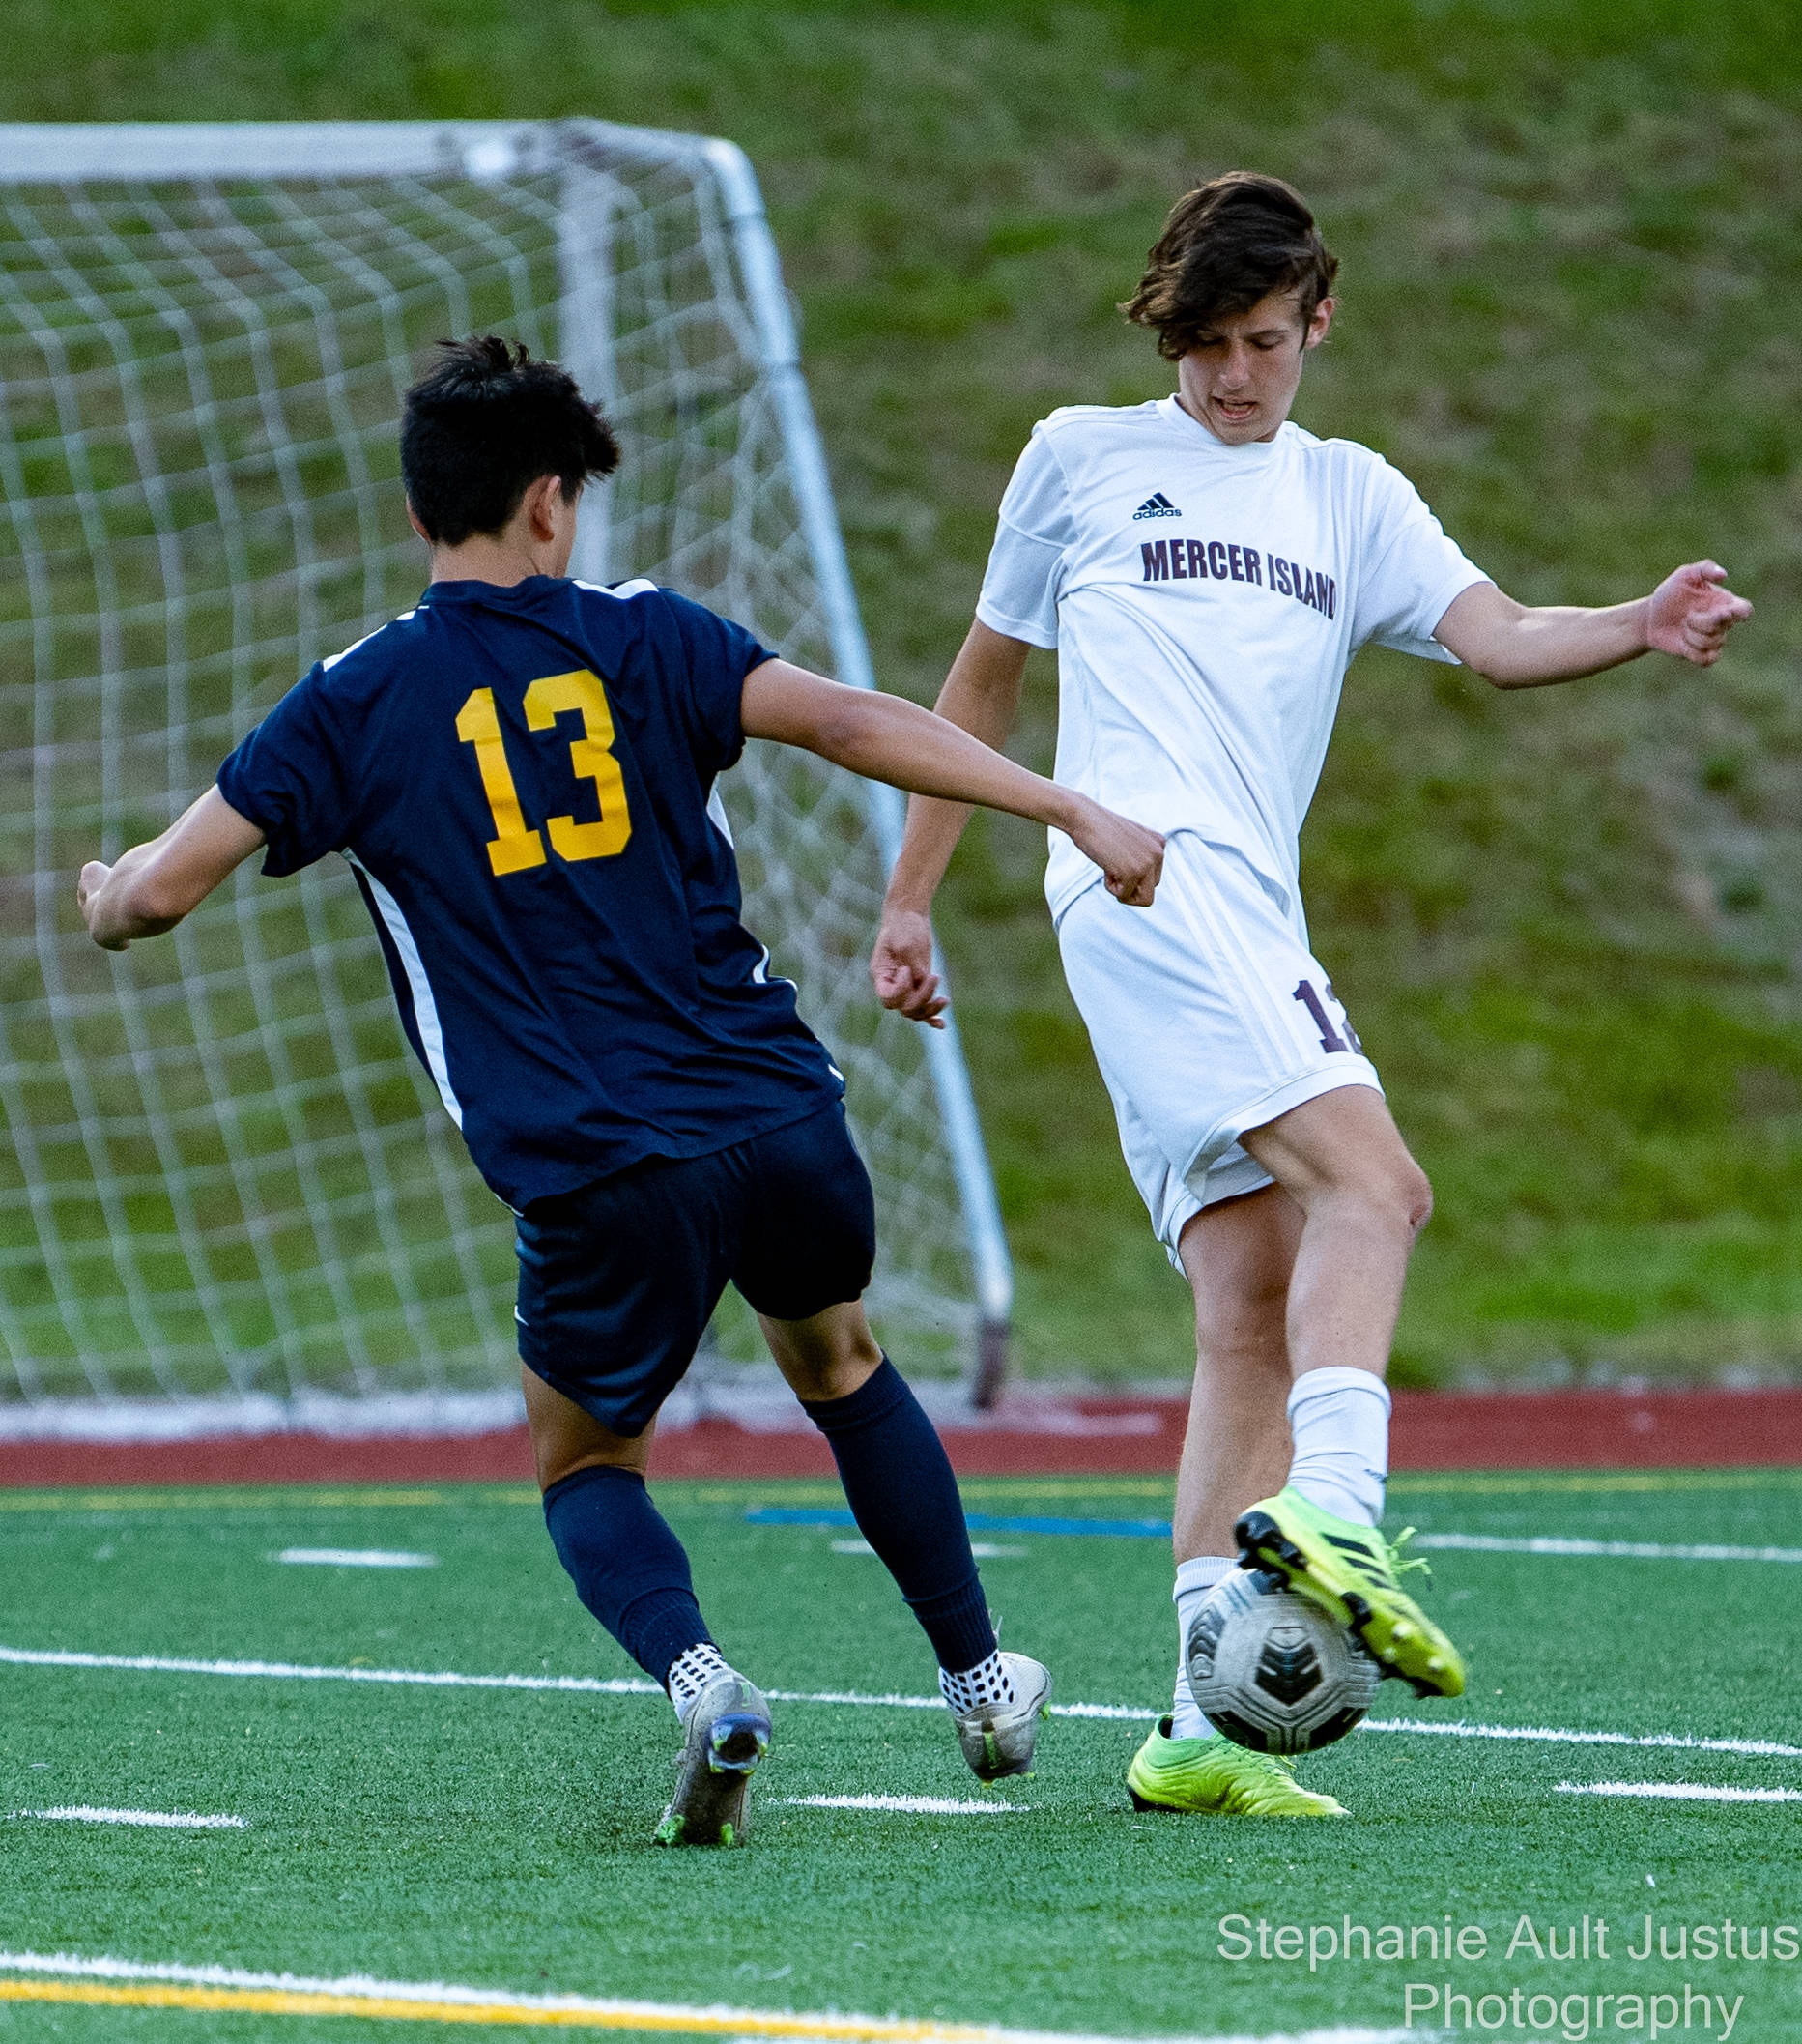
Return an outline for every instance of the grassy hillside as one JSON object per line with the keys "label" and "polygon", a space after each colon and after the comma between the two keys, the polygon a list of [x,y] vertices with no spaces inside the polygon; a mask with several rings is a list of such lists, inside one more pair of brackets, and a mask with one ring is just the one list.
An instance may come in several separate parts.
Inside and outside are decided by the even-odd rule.
{"label": "grassy hillside", "polygon": [[[888,685],[930,696],[967,622],[1001,485],[1031,422],[1056,403],[1160,394],[1168,373],[1114,311],[1172,194],[1236,163],[1286,174],[1311,195],[1343,263],[1344,317],[1305,382],[1297,417],[1314,430],[1365,439],[1404,466],[1472,555],[1523,599],[1594,602],[1638,593],[1676,561],[1711,553],[1759,610],[1713,676],[1649,664],[1571,689],[1502,700],[1460,673],[1380,654],[1359,660],[1304,849],[1314,936],[1440,1192],[1400,1339],[1408,1373],[1788,1367],[1802,1358],[1802,1044],[1793,964],[1802,956],[1797,702],[1802,349],[1792,317],[1802,268],[1802,53],[1779,7],[1547,6],[636,6],[488,0],[20,0],[0,105],[8,119],[600,115],[733,134],[758,160],[805,322],[805,345],[880,672]],[[985,822],[960,853],[942,922],[1022,1277],[1021,1351],[1031,1367],[1143,1376],[1183,1367],[1187,1310],[1117,1161],[1108,1108],[1055,964],[1030,828]],[[1036,658],[1020,755],[1048,759],[1055,675]]]}

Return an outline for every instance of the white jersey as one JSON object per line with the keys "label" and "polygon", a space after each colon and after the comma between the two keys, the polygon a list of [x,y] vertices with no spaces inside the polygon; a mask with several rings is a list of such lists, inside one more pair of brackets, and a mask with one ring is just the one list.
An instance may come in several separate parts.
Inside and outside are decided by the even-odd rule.
{"label": "white jersey", "polygon": [[[1060,652],[1060,719],[1055,779],[1161,832],[1190,831],[1232,848],[1285,890],[1296,891],[1299,833],[1321,770],[1347,665],[1371,641],[1430,658],[1453,659],[1431,636],[1454,596],[1486,578],[1448,538],[1410,482],[1369,448],[1284,424],[1271,442],[1225,446],[1170,398],[1134,408],[1063,408],[1036,426],[1007,491],[976,616],[992,630]],[[1101,876],[1065,835],[1052,833],[1046,890],[1054,918]]]}

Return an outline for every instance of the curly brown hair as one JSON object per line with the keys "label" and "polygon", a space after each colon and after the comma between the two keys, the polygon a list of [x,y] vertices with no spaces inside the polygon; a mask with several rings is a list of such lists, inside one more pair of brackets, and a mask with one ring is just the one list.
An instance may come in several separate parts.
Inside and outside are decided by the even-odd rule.
{"label": "curly brown hair", "polygon": [[1119,308],[1128,319],[1157,331],[1159,355],[1169,360],[1180,360],[1216,320],[1247,310],[1272,292],[1295,291],[1305,329],[1337,274],[1338,261],[1325,246],[1308,207],[1295,187],[1273,176],[1235,170],[1186,193],[1172,208],[1134,296]]}

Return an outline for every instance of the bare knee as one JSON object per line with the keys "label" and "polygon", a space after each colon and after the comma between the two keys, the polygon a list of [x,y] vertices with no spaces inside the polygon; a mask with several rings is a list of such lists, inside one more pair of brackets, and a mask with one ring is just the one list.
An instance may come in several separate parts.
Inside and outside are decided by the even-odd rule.
{"label": "bare knee", "polygon": [[1397,1203],[1411,1237],[1417,1236],[1432,1217],[1434,1196],[1430,1181],[1417,1164],[1409,1159],[1395,1190]]}
{"label": "bare knee", "polygon": [[851,1302],[800,1321],[785,1321],[759,1315],[759,1323],[770,1351],[787,1384],[799,1398],[808,1403],[830,1401],[853,1395],[880,1366],[884,1358],[859,1303]]}
{"label": "bare knee", "polygon": [[1425,1174],[1407,1150],[1380,1094],[1363,1086],[1347,1086],[1311,1100],[1241,1137],[1245,1148],[1294,1199],[1311,1224],[1330,1214],[1411,1243],[1431,1215],[1433,1195]]}
{"label": "bare knee", "polygon": [[1385,1229],[1412,1243],[1429,1220],[1433,1206],[1433,1191],[1424,1171],[1410,1158],[1405,1155],[1392,1166],[1371,1172],[1349,1191]]}
{"label": "bare knee", "polygon": [[654,1421],[637,1437],[615,1434],[523,1365],[522,1375],[529,1426],[539,1487],[546,1491],[565,1478],[589,1467],[619,1467],[643,1476],[646,1469],[655,1427]]}

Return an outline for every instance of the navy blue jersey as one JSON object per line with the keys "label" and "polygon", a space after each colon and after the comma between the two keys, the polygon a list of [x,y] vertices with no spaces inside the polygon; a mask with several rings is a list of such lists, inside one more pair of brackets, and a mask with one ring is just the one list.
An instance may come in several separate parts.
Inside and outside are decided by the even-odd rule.
{"label": "navy blue jersey", "polygon": [[745,630],[644,581],[613,589],[535,577],[509,589],[478,582],[434,583],[416,608],[308,674],[225,761],[217,781],[225,802],[267,833],[266,875],[286,876],[337,849],[349,858],[377,925],[406,1030],[490,1187],[513,1207],[590,1183],[645,1158],[704,1156],[812,1113],[843,1092],[842,1078],[796,1012],[793,987],[767,974],[768,955],[741,923],[741,886],[712,783],[741,754],[743,677],[770,655]]}

